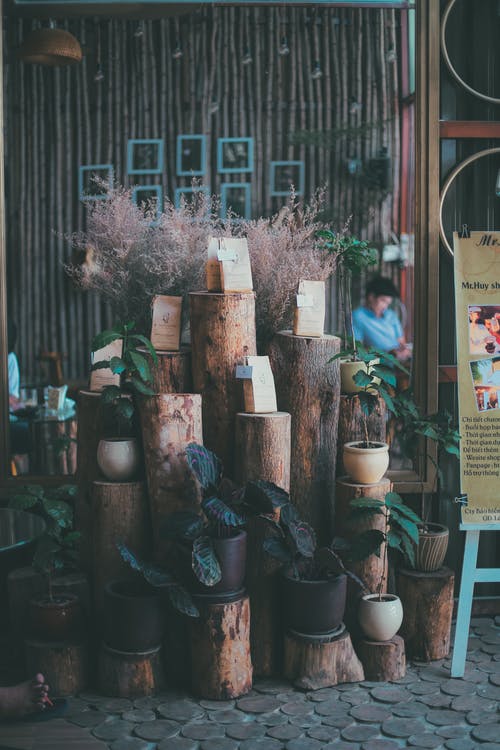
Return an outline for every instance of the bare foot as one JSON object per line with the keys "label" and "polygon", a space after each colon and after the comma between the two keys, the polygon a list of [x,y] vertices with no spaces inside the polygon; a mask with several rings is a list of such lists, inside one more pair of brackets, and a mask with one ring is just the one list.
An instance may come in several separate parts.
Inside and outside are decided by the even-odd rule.
{"label": "bare foot", "polygon": [[42,674],[38,673],[33,679],[11,687],[0,687],[0,719],[7,720],[17,718],[40,711],[44,710],[46,706],[46,701],[49,689]]}

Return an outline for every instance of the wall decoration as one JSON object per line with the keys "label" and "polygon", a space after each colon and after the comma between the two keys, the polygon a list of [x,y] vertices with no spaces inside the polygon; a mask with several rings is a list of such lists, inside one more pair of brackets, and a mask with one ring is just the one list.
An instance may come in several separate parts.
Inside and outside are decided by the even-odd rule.
{"label": "wall decoration", "polygon": [[251,218],[251,187],[250,183],[221,183],[221,218],[227,218],[228,210],[231,209],[232,219],[234,220]]}
{"label": "wall decoration", "polygon": [[146,212],[150,206],[155,208],[155,216],[151,223],[152,225],[156,224],[161,213],[163,204],[163,190],[161,185],[141,185],[139,186],[135,186],[132,191],[132,200],[135,205],[142,208]]}
{"label": "wall decoration", "polygon": [[295,189],[295,194],[299,196],[304,194],[305,174],[304,161],[272,161],[270,164],[270,194],[273,196],[288,196],[290,193],[290,186],[293,185]]}
{"label": "wall decoration", "polygon": [[253,169],[254,148],[253,147],[253,138],[241,138],[219,138],[217,145],[217,169],[219,173],[251,173]]}
{"label": "wall decoration", "polygon": [[176,174],[179,176],[200,176],[205,174],[206,170],[206,136],[202,135],[186,135],[182,134],[177,136],[176,163]]}
{"label": "wall decoration", "polygon": [[196,186],[188,188],[176,188],[174,196],[174,206],[179,209],[180,205],[182,196],[184,196],[185,200],[189,200],[189,196],[198,193],[203,193],[208,196],[210,195],[210,188],[207,186]]}
{"label": "wall decoration", "polygon": [[127,174],[161,174],[163,170],[164,154],[164,142],[160,139],[129,139],[127,153]]}
{"label": "wall decoration", "polygon": [[88,165],[83,165],[79,167],[78,184],[78,189],[79,199],[83,201],[105,200],[107,197],[107,191],[103,192],[104,185],[99,183],[105,182],[111,185],[113,181],[113,166],[110,164],[92,164]]}

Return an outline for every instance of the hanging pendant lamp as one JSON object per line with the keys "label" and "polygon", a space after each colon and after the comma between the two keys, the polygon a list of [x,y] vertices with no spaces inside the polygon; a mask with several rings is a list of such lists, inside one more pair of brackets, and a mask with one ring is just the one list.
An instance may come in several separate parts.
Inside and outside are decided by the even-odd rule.
{"label": "hanging pendant lamp", "polygon": [[70,32],[56,28],[41,28],[31,32],[23,41],[20,47],[18,55],[23,62],[30,63],[36,63],[48,66],[61,66],[81,62],[82,58],[82,50],[79,42]]}

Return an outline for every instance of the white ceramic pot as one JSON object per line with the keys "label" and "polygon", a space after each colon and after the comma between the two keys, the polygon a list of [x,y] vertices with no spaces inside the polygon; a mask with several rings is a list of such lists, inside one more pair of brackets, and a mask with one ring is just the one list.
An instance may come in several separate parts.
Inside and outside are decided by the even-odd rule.
{"label": "white ceramic pot", "polygon": [[[361,390],[359,386],[356,385],[353,379],[355,374],[359,371],[367,371],[367,366],[365,362],[360,361],[340,360],[341,393],[346,394],[356,394]],[[370,362],[370,366],[380,363],[378,359],[375,359]],[[379,379],[373,379],[377,382],[380,382]]]}
{"label": "white ceramic pot", "polygon": [[380,601],[378,594],[369,594],[363,596],[359,604],[358,615],[359,623],[364,633],[370,640],[379,641],[385,641],[389,640],[396,634],[400,627],[403,619],[403,609],[400,599],[396,595],[388,594],[383,594]]}
{"label": "white ceramic pot", "polygon": [[384,475],[389,465],[389,447],[387,443],[376,442],[370,443],[371,447],[368,448],[360,447],[363,442],[357,441],[345,443],[343,447],[343,465],[348,475],[352,478],[354,482],[362,484],[373,484],[379,482]]}
{"label": "white ceramic pot", "polygon": [[97,452],[97,462],[99,467],[106,479],[119,482],[128,481],[136,477],[140,463],[140,458],[139,447],[136,438],[110,438],[100,440]]}

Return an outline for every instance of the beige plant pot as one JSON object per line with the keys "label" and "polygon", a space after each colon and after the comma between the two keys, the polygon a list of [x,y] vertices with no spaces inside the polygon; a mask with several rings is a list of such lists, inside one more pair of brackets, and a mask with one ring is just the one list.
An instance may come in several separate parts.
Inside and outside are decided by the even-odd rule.
{"label": "beige plant pot", "polygon": [[388,594],[383,594],[380,601],[378,594],[369,594],[363,596],[359,602],[358,617],[359,623],[364,633],[370,640],[379,641],[385,641],[389,640],[396,634],[400,627],[403,619],[403,611],[401,600],[396,595]]}
{"label": "beige plant pot", "polygon": [[138,444],[136,438],[111,438],[99,440],[97,453],[97,464],[107,480],[121,482],[128,481],[136,477],[140,464],[140,453]]}
{"label": "beige plant pot", "polygon": [[434,523],[427,523],[424,530],[419,526],[419,540],[416,551],[415,566],[417,570],[424,572],[432,572],[438,570],[443,564],[447,552],[449,537],[449,529],[442,525]]}
{"label": "beige plant pot", "polygon": [[345,443],[343,447],[343,464],[346,471],[353,481],[360,484],[373,484],[379,482],[384,475],[389,465],[389,447],[387,443],[375,442],[370,443],[371,447],[367,448],[361,447],[362,442],[357,441]]}
{"label": "beige plant pot", "polygon": [[[341,393],[349,395],[358,393],[361,389],[355,384],[353,379],[355,374],[359,371],[367,371],[367,366],[365,362],[360,361],[340,360]],[[375,359],[370,362],[370,365],[378,364],[379,360]],[[380,382],[378,378],[374,378],[374,382]]]}

